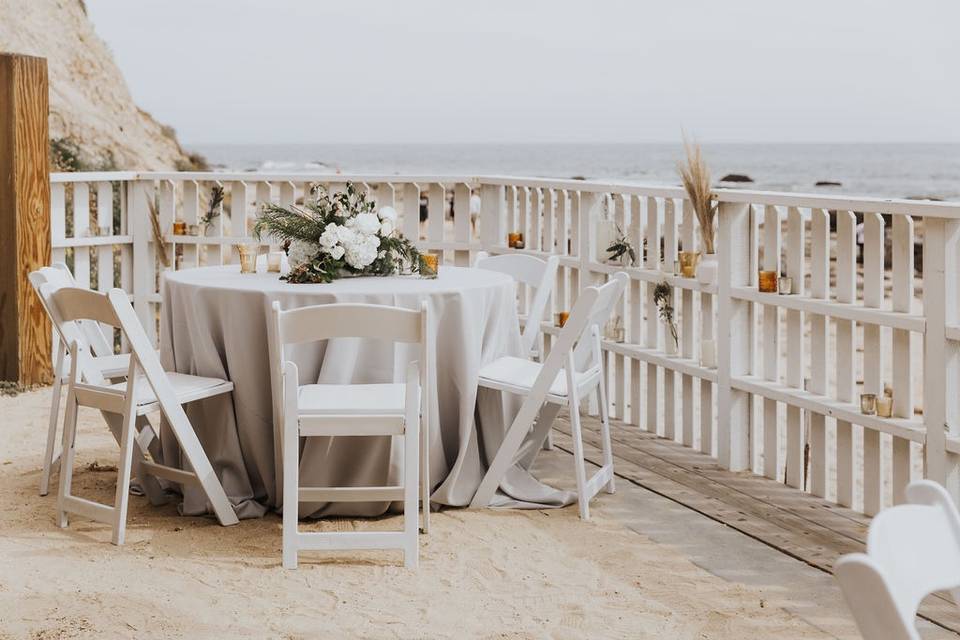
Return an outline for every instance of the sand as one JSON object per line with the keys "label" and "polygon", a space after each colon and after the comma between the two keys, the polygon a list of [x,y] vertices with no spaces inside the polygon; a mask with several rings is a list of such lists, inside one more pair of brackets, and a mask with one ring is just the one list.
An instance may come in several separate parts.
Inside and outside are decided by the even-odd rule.
{"label": "sand", "polygon": [[[0,638],[228,637],[305,638],[312,637],[405,638],[671,638],[826,637],[801,619],[767,602],[762,590],[728,582],[699,568],[675,550],[628,530],[605,514],[602,499],[594,505],[592,522],[580,522],[575,507],[559,510],[446,510],[435,515],[431,534],[421,537],[421,567],[416,573],[404,570],[398,553],[307,554],[296,572],[280,569],[280,519],[273,515],[224,529],[209,518],[181,518],[173,505],[154,509],[142,497],[132,497],[126,546],[113,547],[107,527],[75,517],[68,530],[54,526],[55,495],[39,497],[37,490],[49,395],[45,389],[0,399],[3,438],[0,449]],[[82,414],[75,492],[99,500],[112,500],[117,447],[96,413]],[[369,521],[326,521],[310,525],[316,529],[399,527],[398,517]]]}

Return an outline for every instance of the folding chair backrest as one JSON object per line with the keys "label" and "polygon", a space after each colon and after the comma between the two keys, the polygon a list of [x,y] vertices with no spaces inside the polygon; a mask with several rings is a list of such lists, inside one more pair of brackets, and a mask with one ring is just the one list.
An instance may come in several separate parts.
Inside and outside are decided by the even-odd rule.
{"label": "folding chair backrest", "polygon": [[[586,314],[586,323],[579,329],[580,335],[574,348],[574,361],[578,370],[583,370],[589,366],[597,363],[591,362],[593,355],[593,345],[592,334],[594,330],[601,332],[602,327],[606,324],[616,304],[620,299],[629,281],[629,276],[622,272],[618,272],[605,284],[597,289],[597,295],[595,300],[591,302]],[[573,310],[580,304],[579,298]],[[565,324],[564,329],[568,328]]]}
{"label": "folding chair backrest", "polygon": [[[78,335],[68,327],[67,332],[73,334],[68,339],[64,334],[64,327],[55,323],[56,330],[65,344],[72,339],[82,338],[96,356],[105,356],[113,353],[112,347],[107,340],[98,324],[89,320],[79,320],[74,323],[81,335]],[[56,263],[52,266],[40,268],[29,275],[30,282],[39,296],[42,284],[49,284],[53,291],[62,287],[78,287],[76,281],[66,265],[62,263]],[[42,305],[50,315],[46,300],[40,295]]]}
{"label": "folding chair backrest", "polygon": [[952,590],[955,601],[960,595],[960,516],[947,491],[934,482],[923,480],[911,484],[906,490],[908,503],[888,508],[876,516],[870,525],[866,554],[851,554],[838,560],[835,572],[864,637],[875,638],[917,638],[914,619],[922,598],[935,591]]}
{"label": "folding chair backrest", "polygon": [[358,338],[379,339],[393,342],[426,344],[427,329],[425,305],[418,311],[383,305],[341,303],[312,306],[282,311],[279,302],[273,302],[274,327],[277,343],[276,356],[278,360],[277,365],[282,369],[286,345],[321,341],[333,338]]}
{"label": "folding chair backrest", "polygon": [[543,319],[545,310],[556,281],[556,274],[559,264],[559,256],[550,256],[546,261],[536,257],[522,254],[507,254],[491,256],[485,252],[479,252],[475,262],[476,268],[503,273],[534,289],[535,293],[528,310],[528,319],[522,335],[522,343],[526,353],[533,348],[540,329],[540,323]]}

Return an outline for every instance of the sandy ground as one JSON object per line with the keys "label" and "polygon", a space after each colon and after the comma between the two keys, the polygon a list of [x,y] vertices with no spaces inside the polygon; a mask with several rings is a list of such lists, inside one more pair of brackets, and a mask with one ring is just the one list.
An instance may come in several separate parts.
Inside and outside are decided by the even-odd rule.
{"label": "sandy ground", "polygon": [[[296,572],[280,569],[280,520],[275,515],[223,529],[211,519],[178,517],[175,507],[152,508],[141,497],[132,497],[126,546],[111,546],[107,527],[75,517],[66,531],[54,527],[55,496],[39,497],[37,489],[49,394],[48,389],[0,399],[0,421],[4,435],[0,448],[0,637],[41,639],[101,637],[268,637],[272,638],[343,637],[380,638],[669,638],[828,637],[793,614],[770,604],[762,589],[730,582],[706,572],[672,547],[655,542],[622,526],[605,512],[602,498],[595,504],[593,521],[580,523],[575,508],[545,511],[446,510],[436,515],[430,535],[421,537],[421,568],[416,573],[404,570],[398,555],[388,552],[307,556]],[[112,499],[115,474],[101,469],[116,463],[117,447],[95,413],[82,414],[75,492],[101,501]],[[324,521],[317,528],[382,528],[400,526],[397,517],[374,521]]]}

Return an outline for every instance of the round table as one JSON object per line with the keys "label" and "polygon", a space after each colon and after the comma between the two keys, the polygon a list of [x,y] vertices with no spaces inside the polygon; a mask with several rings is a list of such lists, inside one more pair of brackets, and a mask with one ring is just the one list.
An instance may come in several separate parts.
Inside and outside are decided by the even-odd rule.
{"label": "round table", "polygon": [[[240,517],[258,517],[281,504],[275,441],[271,354],[268,327],[272,302],[278,301],[283,309],[339,302],[381,304],[416,309],[426,300],[431,319],[428,339],[431,344],[430,464],[434,503],[456,506],[468,505],[518,405],[517,399],[484,389],[478,399],[477,382],[480,368],[498,357],[521,354],[515,283],[506,275],[483,270],[443,266],[436,280],[408,276],[344,278],[327,284],[288,284],[275,273],[241,274],[237,265],[166,272],[162,289],[161,357],[166,370],[227,379],[234,383],[234,394],[191,403],[186,410],[215,470]],[[387,485],[398,478],[400,453],[390,437],[354,438],[310,438],[301,449],[301,483],[316,486]],[[297,346],[285,354],[298,364],[302,383],[390,383],[401,375],[408,358],[402,347],[375,340],[342,339]],[[515,473],[502,483],[498,504],[557,506],[571,502],[570,493],[557,491]],[[331,503],[301,507],[301,515],[380,515],[388,509],[388,503]],[[204,495],[190,486],[184,487],[183,513],[194,515],[208,512]],[[175,440],[162,432],[162,454],[166,464],[177,464],[180,455]]]}

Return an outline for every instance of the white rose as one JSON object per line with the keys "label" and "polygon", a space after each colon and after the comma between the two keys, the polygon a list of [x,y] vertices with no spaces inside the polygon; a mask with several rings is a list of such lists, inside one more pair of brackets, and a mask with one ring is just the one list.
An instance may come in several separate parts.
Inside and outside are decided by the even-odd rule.
{"label": "white rose", "polygon": [[396,210],[392,207],[388,206],[384,206],[379,210],[378,215],[381,221],[388,221],[395,222],[398,217]]}
{"label": "white rose", "polygon": [[354,229],[367,236],[375,234],[380,230],[380,222],[376,215],[372,213],[360,213],[353,220],[353,225]]}

